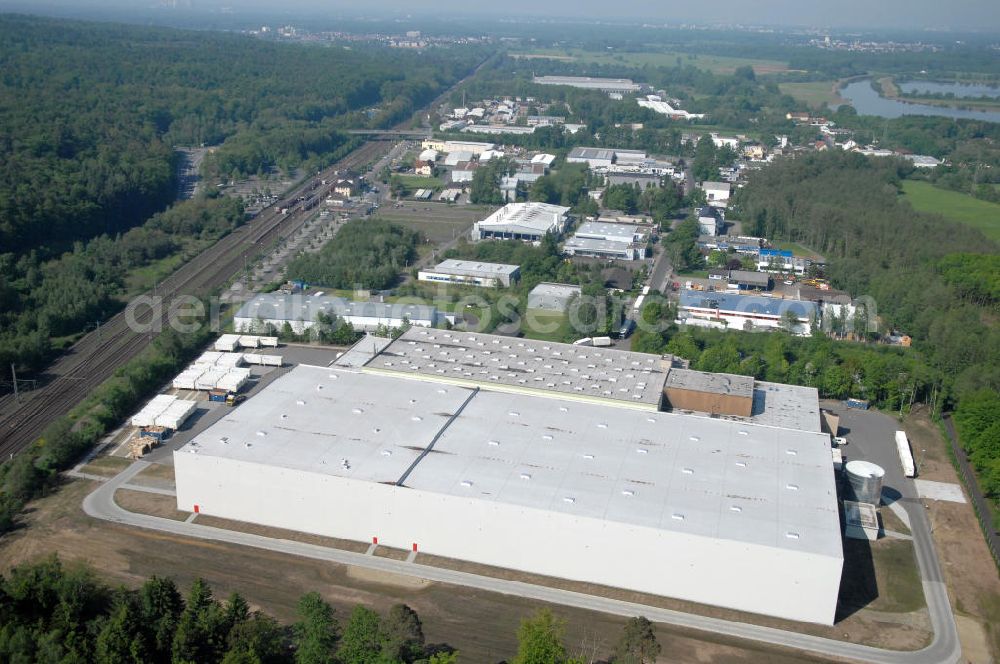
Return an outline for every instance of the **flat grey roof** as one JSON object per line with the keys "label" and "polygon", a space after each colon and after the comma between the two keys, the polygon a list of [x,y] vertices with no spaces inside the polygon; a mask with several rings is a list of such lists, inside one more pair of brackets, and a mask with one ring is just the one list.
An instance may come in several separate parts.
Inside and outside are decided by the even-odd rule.
{"label": "flat grey roof", "polygon": [[701,184],[703,189],[716,189],[729,191],[731,188],[731,183],[726,182],[710,181],[705,181]]}
{"label": "flat grey roof", "polygon": [[527,309],[541,309],[559,311],[564,311],[572,298],[582,293],[581,286],[544,282],[537,285],[529,294],[527,304]]}
{"label": "flat grey roof", "polygon": [[337,297],[297,294],[260,294],[244,304],[235,315],[235,318],[294,321],[316,321],[320,313],[345,317],[393,318],[435,322],[436,316],[436,308],[428,305],[404,304],[394,304],[374,302],[356,302]]}
{"label": "flat grey roof", "polygon": [[623,253],[629,252],[634,243],[629,240],[625,241],[616,239],[612,240],[605,240],[574,236],[565,242],[564,249],[572,249],[576,251],[610,252]]}
{"label": "flat grey roof", "polygon": [[750,421],[763,425],[807,431],[820,432],[821,428],[818,390],[813,387],[807,387],[761,381],[757,381],[754,390],[754,404]]}
{"label": "flat grey roof", "polygon": [[365,335],[350,348],[335,360],[334,364],[338,366],[347,367],[361,367],[369,361],[385,348],[393,340],[388,337],[381,337],[373,335]]}
{"label": "flat grey roof", "polygon": [[589,159],[612,160],[615,154],[615,150],[599,148],[578,147],[572,149],[568,155],[568,158],[577,159]]}
{"label": "flat grey roof", "polygon": [[[691,416],[730,420],[801,431],[818,432],[822,431],[820,415],[818,390],[813,388],[761,381],[754,381],[749,377],[723,375],[730,378],[742,392],[745,388],[741,381],[748,381],[752,388],[753,402],[750,416],[724,415],[682,410],[674,410]],[[722,387],[713,384],[715,374],[677,369],[672,369],[665,383],[665,387],[683,387],[688,383],[702,386],[704,391],[713,391]],[[699,389],[699,387],[689,387],[685,389]]]}
{"label": "flat grey roof", "polygon": [[511,275],[519,270],[519,266],[515,265],[453,259],[448,259],[436,265],[431,271],[442,272],[466,276],[475,276],[494,277],[502,275]]}
{"label": "flat grey roof", "polygon": [[732,270],[729,274],[730,281],[732,281],[755,285],[768,286],[771,276],[765,273],[742,270]]}
{"label": "flat grey roof", "polygon": [[683,289],[680,293],[679,303],[682,308],[715,309],[727,313],[778,316],[790,311],[800,319],[814,319],[818,313],[815,302],[769,297],[716,292],[703,292]]}
{"label": "flat grey roof", "polygon": [[605,403],[649,410],[659,407],[667,371],[659,356],[605,348],[596,348],[464,332],[410,328],[365,366],[365,370],[422,377],[456,384],[480,386],[485,389],[513,391]]}
{"label": "flat grey roof", "polygon": [[641,237],[645,232],[640,226],[624,223],[586,222],[580,225],[573,235],[580,239],[584,238],[632,243],[637,235]]}
{"label": "flat grey roof", "polygon": [[299,365],[267,386],[241,406],[233,410],[182,448],[178,453],[195,453],[375,482],[395,483],[437,434],[447,420],[471,394],[471,390],[455,386],[409,386],[391,377],[364,374],[344,368]]}
{"label": "flat grey roof", "polygon": [[553,282],[542,282],[535,286],[529,294],[569,297],[582,293],[582,288],[577,285],[552,283]]}
{"label": "flat grey roof", "polygon": [[620,90],[625,91],[637,91],[642,88],[630,79],[622,79],[567,76],[550,75],[546,76],[534,76],[533,83],[547,85],[564,85],[583,88]]}
{"label": "flat grey roof", "polygon": [[558,226],[571,209],[568,207],[536,202],[522,202],[520,203],[510,203],[492,213],[484,220],[477,222],[478,227],[488,230],[493,230],[506,228],[517,229],[525,229],[543,234]]}
{"label": "flat grey roof", "polygon": [[[838,508],[827,435],[670,413],[640,413],[616,407],[465,388],[341,369],[300,366],[276,380],[175,453],[193,453],[364,481],[401,484],[414,490],[527,507],[538,510],[826,556],[842,558]],[[435,439],[430,453],[420,456]]]}
{"label": "flat grey roof", "polygon": [[717,373],[712,373],[683,369],[672,369],[666,378],[666,387],[748,398],[752,398],[754,387],[754,378],[740,375]]}

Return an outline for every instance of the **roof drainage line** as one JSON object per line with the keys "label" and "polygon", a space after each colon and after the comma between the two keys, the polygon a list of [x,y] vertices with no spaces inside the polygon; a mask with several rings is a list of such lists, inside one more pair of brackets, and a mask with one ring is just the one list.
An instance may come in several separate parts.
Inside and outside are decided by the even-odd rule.
{"label": "roof drainage line", "polygon": [[413,462],[396,482],[396,486],[403,486],[408,477],[416,467],[432,450],[435,444],[444,433],[461,414],[465,408],[478,393],[481,389],[478,387],[474,387],[468,397],[452,415],[417,458]]}

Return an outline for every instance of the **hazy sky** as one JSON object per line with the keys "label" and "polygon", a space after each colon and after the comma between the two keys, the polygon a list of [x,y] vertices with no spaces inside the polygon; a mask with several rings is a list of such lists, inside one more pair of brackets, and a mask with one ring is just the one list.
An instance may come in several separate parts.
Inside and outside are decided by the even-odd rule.
{"label": "hazy sky", "polygon": [[[730,23],[827,27],[926,29],[970,29],[1000,33],[1000,0],[711,0],[707,2],[670,0],[505,0],[501,2],[476,0],[369,0],[363,2],[339,0],[34,0],[40,9],[45,5],[60,5],[79,12],[89,6],[106,8],[112,6],[130,10],[175,2],[180,6],[188,5],[203,10],[213,10],[227,5],[236,14],[262,10],[284,14],[306,11],[312,15],[326,13],[372,15],[382,13],[421,15],[448,13],[466,16],[480,14],[512,17],[538,15],[569,17],[581,19],[637,19],[660,23],[665,22]],[[0,0],[0,6],[26,6],[24,0]]]}
{"label": "hazy sky", "polygon": [[[591,18],[641,18],[653,21],[809,25],[866,27],[937,28],[945,27],[990,29],[1000,32],[1000,0],[711,0],[707,2],[668,0],[507,0],[501,2],[479,2],[475,0],[438,0],[422,3],[405,0],[370,0],[362,5],[328,0],[288,0],[279,4],[256,0],[245,0],[259,5],[294,6],[313,8],[334,7],[368,11],[383,8],[417,13],[429,10],[450,10],[463,13],[477,11],[486,13],[527,14]],[[232,0],[234,8],[243,4],[238,0]]]}

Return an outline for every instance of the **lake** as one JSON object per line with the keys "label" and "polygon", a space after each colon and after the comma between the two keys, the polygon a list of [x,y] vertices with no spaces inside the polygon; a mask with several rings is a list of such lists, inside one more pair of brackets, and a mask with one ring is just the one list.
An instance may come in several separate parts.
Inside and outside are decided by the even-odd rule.
{"label": "lake", "polygon": [[908,94],[952,94],[957,98],[978,98],[983,97],[1000,98],[1000,87],[978,84],[914,80],[896,84],[902,92]]}
{"label": "lake", "polygon": [[884,98],[872,88],[870,79],[862,79],[848,84],[839,91],[841,97],[850,101],[859,114],[877,116],[887,118],[896,118],[906,115],[940,116],[961,119],[970,119],[1000,122],[1000,111],[981,111],[961,109],[950,107],[906,102]]}

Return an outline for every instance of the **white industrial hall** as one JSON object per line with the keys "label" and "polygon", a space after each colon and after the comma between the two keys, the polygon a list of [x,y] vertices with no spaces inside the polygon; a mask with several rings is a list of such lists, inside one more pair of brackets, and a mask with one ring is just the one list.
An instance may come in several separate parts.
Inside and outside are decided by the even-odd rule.
{"label": "white industrial hall", "polygon": [[[816,430],[764,425],[750,418],[720,417],[656,410],[654,393],[662,393],[670,368],[659,356],[416,328],[390,343],[375,345],[366,361],[331,367],[297,366],[174,453],[178,508],[252,523],[389,546],[537,574],[621,588],[795,620],[833,624],[843,562],[841,532],[829,437]],[[559,373],[574,377],[530,386],[517,377]],[[628,392],[606,394],[602,387],[620,383]]]}

